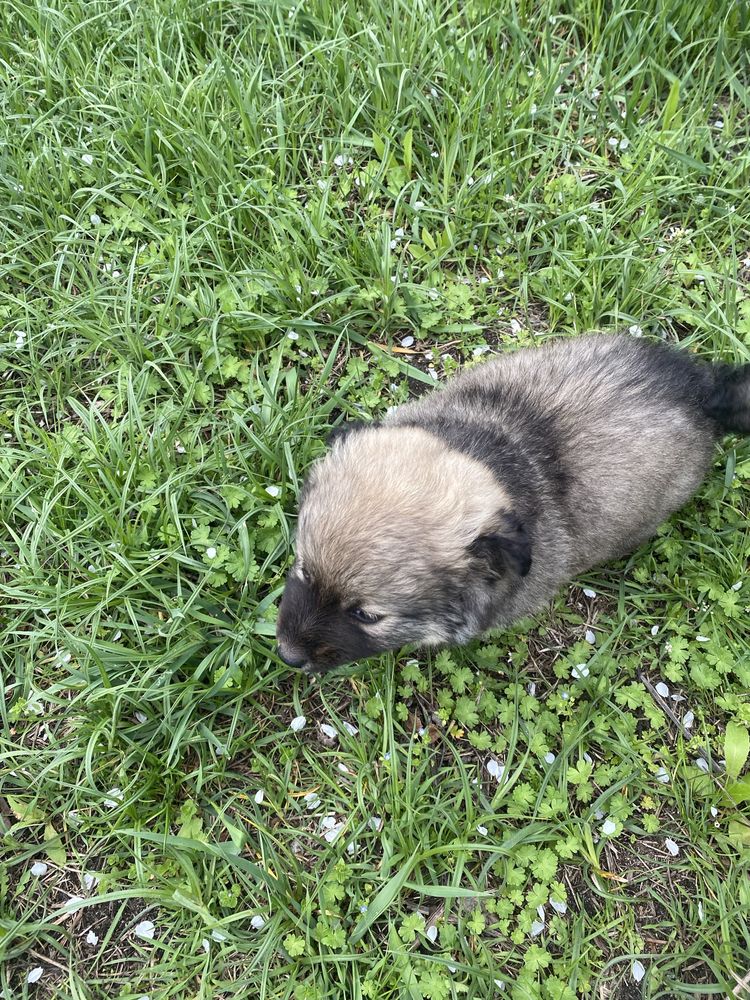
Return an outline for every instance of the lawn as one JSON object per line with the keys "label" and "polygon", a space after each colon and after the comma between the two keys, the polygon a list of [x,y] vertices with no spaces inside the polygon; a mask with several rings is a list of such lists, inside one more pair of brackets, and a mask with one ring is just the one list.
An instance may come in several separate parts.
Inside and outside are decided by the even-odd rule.
{"label": "lawn", "polygon": [[675,340],[706,357],[750,361],[750,10],[744,1],[604,0],[6,0],[0,13],[0,995],[9,998],[368,1000],[750,998],[750,780],[745,771],[750,721],[750,444],[727,438],[701,494],[631,558],[580,579],[534,620],[459,650],[405,651],[310,682],[274,656],[274,618],[292,545],[299,482],[341,418],[376,415],[492,353],[596,328]]}

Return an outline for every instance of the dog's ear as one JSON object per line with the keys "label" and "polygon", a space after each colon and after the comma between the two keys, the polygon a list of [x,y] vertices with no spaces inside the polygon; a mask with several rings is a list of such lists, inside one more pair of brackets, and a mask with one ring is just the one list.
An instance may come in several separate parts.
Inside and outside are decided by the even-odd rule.
{"label": "dog's ear", "polygon": [[532,565],[531,541],[522,522],[515,514],[502,513],[498,520],[497,527],[492,531],[479,535],[468,547],[469,553],[484,564],[491,575],[498,577],[510,571],[522,577],[527,575]]}
{"label": "dog's ear", "polygon": [[326,440],[328,448],[337,441],[341,441],[351,433],[365,429],[378,427],[378,421],[369,422],[367,421],[354,420],[352,421],[347,421],[335,427],[330,431]]}

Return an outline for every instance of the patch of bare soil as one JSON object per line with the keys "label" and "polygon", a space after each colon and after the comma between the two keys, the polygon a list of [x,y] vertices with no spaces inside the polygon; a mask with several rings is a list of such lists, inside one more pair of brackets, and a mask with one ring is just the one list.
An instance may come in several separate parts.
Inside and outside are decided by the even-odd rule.
{"label": "patch of bare soil", "polygon": [[[8,949],[11,955],[6,964],[6,975],[17,996],[21,996],[30,973],[35,978],[34,995],[37,1000],[60,1000],[62,983],[68,982],[71,972],[91,986],[99,980],[127,983],[151,960],[145,952],[145,942],[139,941],[134,932],[135,926],[144,919],[156,920],[156,907],[139,898],[97,903],[95,894],[90,904],[74,910],[75,901],[83,895],[80,872],[51,866],[39,882],[33,881],[13,901],[14,920],[21,928]],[[23,926],[29,927],[24,935]]]}

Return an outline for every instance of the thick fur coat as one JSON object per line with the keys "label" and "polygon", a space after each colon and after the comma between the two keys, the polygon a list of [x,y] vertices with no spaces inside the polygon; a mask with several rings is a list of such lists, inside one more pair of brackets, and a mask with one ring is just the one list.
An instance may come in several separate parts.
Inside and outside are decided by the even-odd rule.
{"label": "thick fur coat", "polygon": [[300,499],[295,558],[281,603],[277,631],[280,655],[288,664],[319,671],[407,644],[463,643],[489,628],[506,626],[540,608],[575,574],[633,550],[694,493],[708,472],[716,440],[727,431],[750,432],[750,366],[707,365],[684,351],[624,335],[590,335],[508,353],[467,370],[436,391],[392,411],[381,423],[346,426],[334,435],[327,455],[312,467]]}

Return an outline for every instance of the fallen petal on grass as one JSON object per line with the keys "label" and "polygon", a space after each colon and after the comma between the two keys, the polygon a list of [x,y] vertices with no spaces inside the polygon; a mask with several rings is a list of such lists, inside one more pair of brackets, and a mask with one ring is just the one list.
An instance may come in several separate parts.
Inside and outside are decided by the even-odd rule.
{"label": "fallen petal on grass", "polygon": [[110,809],[115,808],[123,800],[124,794],[120,788],[114,787],[109,790],[106,794],[107,797],[104,800],[104,805]]}

